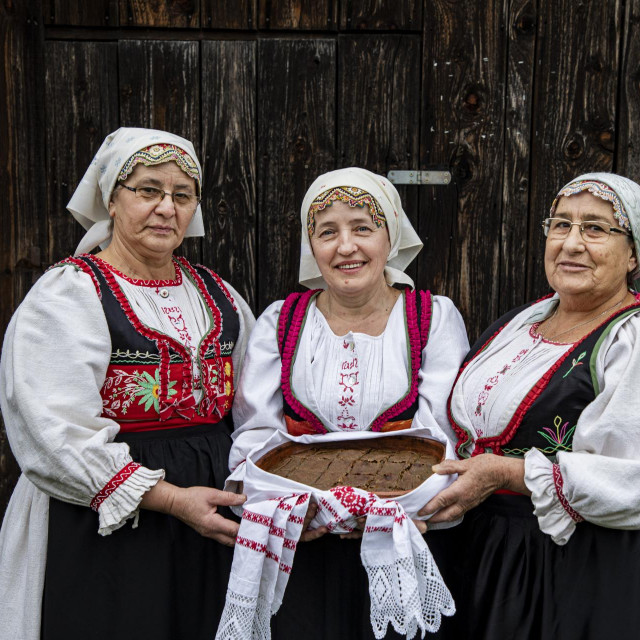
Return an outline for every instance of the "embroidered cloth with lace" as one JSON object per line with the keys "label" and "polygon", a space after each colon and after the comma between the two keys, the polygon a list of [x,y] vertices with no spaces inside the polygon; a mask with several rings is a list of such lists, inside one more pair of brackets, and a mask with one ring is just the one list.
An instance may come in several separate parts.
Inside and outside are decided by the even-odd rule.
{"label": "embroidered cloth with lace", "polygon": [[[244,472],[244,491],[248,500],[238,511],[242,519],[236,543],[225,607],[216,636],[217,640],[266,640],[270,638],[270,618],[279,610],[288,580],[306,512],[311,499],[318,504],[318,511],[310,527],[326,526],[331,533],[347,533],[354,530],[358,517],[366,517],[361,547],[361,559],[368,576],[371,602],[370,618],[375,638],[384,638],[389,624],[399,633],[411,639],[420,631],[423,638],[426,631],[437,632],[443,615],[450,616],[455,613],[455,605],[427,545],[412,520],[428,501],[452,482],[456,477],[432,475],[417,488],[394,499],[382,499],[371,493],[351,487],[337,487],[324,491],[263,471],[254,462],[273,448],[286,442],[314,443],[392,437],[397,434],[368,432],[294,436],[277,431],[267,442],[251,451],[246,460],[246,469],[237,469],[227,480],[226,489],[233,490]],[[411,436],[433,437],[427,429],[412,429]]]}

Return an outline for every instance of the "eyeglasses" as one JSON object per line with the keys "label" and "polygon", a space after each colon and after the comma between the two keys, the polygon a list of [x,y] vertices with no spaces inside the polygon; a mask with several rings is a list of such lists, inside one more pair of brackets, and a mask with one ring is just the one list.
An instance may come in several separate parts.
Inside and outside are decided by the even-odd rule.
{"label": "eyeglasses", "polygon": [[602,243],[606,242],[610,235],[614,233],[630,237],[629,233],[623,230],[617,228],[606,222],[600,221],[592,221],[572,222],[564,218],[551,217],[544,219],[542,225],[545,237],[552,239],[563,239],[568,237],[573,226],[578,225],[582,239],[587,242],[598,243]]}
{"label": "eyeglasses", "polygon": [[135,187],[131,187],[125,184],[119,183],[120,186],[134,193],[139,198],[151,205],[158,205],[166,196],[170,196],[176,208],[186,210],[195,209],[201,200],[199,197],[193,194],[182,192],[167,192],[161,189],[149,186]]}

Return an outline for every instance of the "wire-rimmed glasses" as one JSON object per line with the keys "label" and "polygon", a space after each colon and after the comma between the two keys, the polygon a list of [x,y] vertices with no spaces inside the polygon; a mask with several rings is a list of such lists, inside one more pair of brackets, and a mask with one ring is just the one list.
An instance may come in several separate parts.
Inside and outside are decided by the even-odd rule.
{"label": "wire-rimmed glasses", "polygon": [[572,222],[566,218],[550,217],[543,220],[542,225],[545,237],[552,239],[565,239],[569,235],[571,230],[574,225],[578,225],[581,236],[584,241],[595,243],[602,243],[606,242],[612,233],[623,235],[629,237],[630,235],[627,231],[614,227],[610,223],[603,221],[590,221]]}

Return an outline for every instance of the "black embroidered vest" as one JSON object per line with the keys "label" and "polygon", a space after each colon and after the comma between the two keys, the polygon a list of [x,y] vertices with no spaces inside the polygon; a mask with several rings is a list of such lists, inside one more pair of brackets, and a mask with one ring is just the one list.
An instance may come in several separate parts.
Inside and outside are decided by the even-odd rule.
{"label": "black embroidered vest", "polygon": [[[139,431],[218,422],[230,411],[234,393],[232,352],[239,335],[239,317],[230,295],[217,275],[205,267],[192,265],[183,258],[175,258],[176,274],[190,279],[197,289],[205,304],[210,321],[210,329],[202,339],[195,354],[173,338],[143,324],[137,317],[109,267],[99,258],[87,254],[66,259],[54,266],[69,264],[91,276],[102,304],[110,333],[112,352],[101,393],[103,401],[103,416],[116,420],[123,431]],[[199,362],[202,397],[197,404],[193,394],[193,359]],[[163,284],[176,285],[175,281]],[[179,274],[180,267],[185,275]]]}
{"label": "black embroidered vest", "polygon": [[[584,408],[594,400],[599,391],[595,370],[596,359],[600,346],[614,325],[630,315],[640,311],[640,298],[635,303],[618,311],[576,343],[558,359],[530,390],[520,404],[502,433],[494,436],[477,438],[472,455],[488,452],[520,457],[534,447],[552,458],[560,451],[571,451],[574,434],[578,419]],[[458,378],[470,362],[487,347],[514,317],[530,305],[528,304],[507,313],[487,329],[473,346],[463,362]],[[450,396],[448,408],[451,424],[459,439],[456,449],[460,457],[469,457],[469,448],[473,444],[472,433],[453,420]]]}

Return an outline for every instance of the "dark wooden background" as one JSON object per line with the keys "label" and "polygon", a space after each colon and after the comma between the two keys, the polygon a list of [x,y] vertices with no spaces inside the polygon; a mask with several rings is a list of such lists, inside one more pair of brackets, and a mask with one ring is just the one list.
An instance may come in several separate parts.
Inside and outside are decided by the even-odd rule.
{"label": "dark wooden background", "polygon": [[[165,0],[0,0],[0,42],[4,43],[0,87],[0,335],[26,292],[47,266],[71,253],[83,233],[64,208],[105,134],[123,125],[163,128],[192,139],[204,165],[206,238],[187,241],[184,253],[213,267],[245,295],[257,313],[296,286],[299,242],[298,208],[308,185],[321,172],[353,164],[373,170],[447,168],[454,174],[450,186],[401,186],[405,208],[426,246],[409,270],[419,286],[451,297],[464,315],[471,340],[497,315],[546,291],[539,224],[559,187],[568,179],[587,170],[612,170],[640,179],[640,32],[640,0]],[[19,470],[0,432],[0,512],[4,509]]]}

